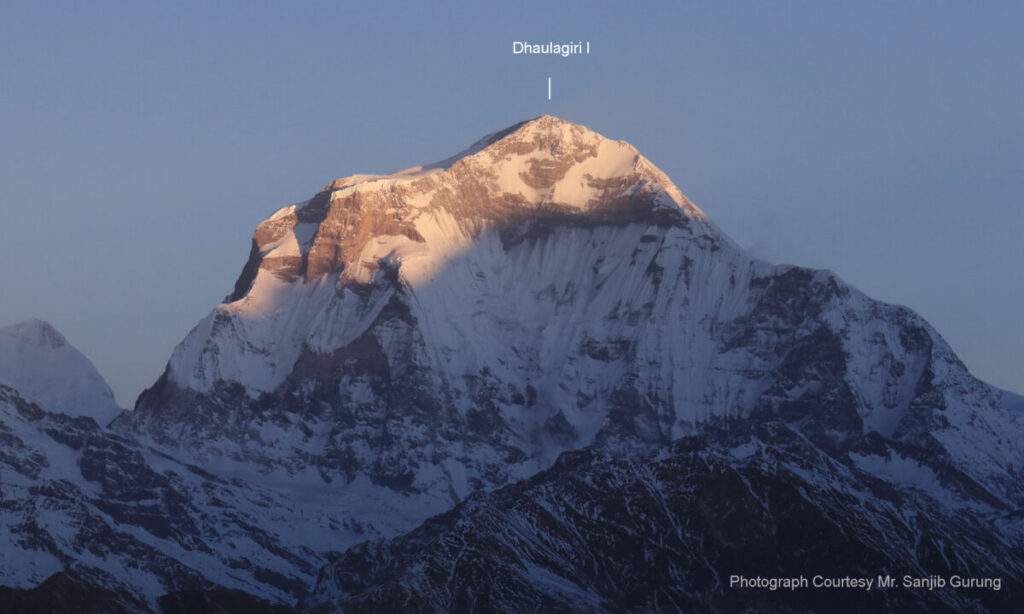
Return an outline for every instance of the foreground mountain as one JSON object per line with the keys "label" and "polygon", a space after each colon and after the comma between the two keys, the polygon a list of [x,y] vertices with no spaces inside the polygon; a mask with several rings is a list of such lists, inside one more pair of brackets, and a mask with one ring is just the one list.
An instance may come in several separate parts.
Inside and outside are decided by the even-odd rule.
{"label": "foreground mountain", "polygon": [[[66,591],[91,592],[91,587],[104,590],[104,607],[116,611],[156,610],[157,598],[169,592],[223,588],[244,591],[278,602],[294,602],[306,589],[318,570],[323,543],[332,520],[328,511],[294,526],[295,504],[282,494],[239,480],[227,479],[105,431],[90,418],[49,412],[23,399],[14,389],[0,385],[0,586],[21,589],[0,594],[0,610],[17,612],[16,604],[51,604],[56,609]],[[313,501],[306,501],[305,511],[315,508]]]}
{"label": "foreground mountain", "polygon": [[[834,594],[778,596],[731,591],[721,584],[728,574],[777,575],[781,570],[871,575],[955,571],[1000,575],[1008,592],[1019,588],[1024,561],[1021,400],[974,379],[935,330],[910,310],[870,299],[829,272],[758,262],[730,241],[666,176],[628,144],[547,115],[487,137],[452,159],[386,176],[356,175],[334,181],[310,200],[280,209],[257,227],[247,262],[233,292],[178,345],[162,377],[105,433],[89,431],[89,445],[69,451],[60,440],[70,418],[10,404],[15,448],[60,469],[20,469],[17,509],[64,509],[70,500],[87,502],[83,517],[62,515],[34,531],[35,541],[10,538],[27,562],[39,556],[33,576],[14,558],[3,569],[22,589],[63,568],[149,607],[245,601],[233,590],[292,606],[327,566],[301,605],[315,609],[464,611],[557,609],[805,609]],[[913,592],[851,599],[849,607],[1002,608],[1003,596]],[[100,558],[75,535],[98,522],[134,538]],[[128,561],[145,560],[146,573],[127,572]],[[92,464],[90,449],[113,450]],[[131,513],[105,512],[110,499]],[[40,514],[21,510],[21,524]],[[72,495],[39,486],[57,483]]]}
{"label": "foreground mountain", "polygon": [[50,409],[75,416],[88,416],[105,426],[121,412],[108,385],[89,360],[75,348],[50,324],[41,320],[33,319],[0,328],[0,384],[14,387],[27,399]]}
{"label": "foreground mountain", "polygon": [[[325,569],[306,604],[309,610],[349,612],[738,612],[1013,612],[1024,592],[1024,558],[1019,550],[1024,531],[1020,509],[978,496],[970,479],[924,450],[890,441],[874,433],[860,436],[844,455],[826,453],[792,425],[770,420],[756,424],[729,422],[694,437],[685,437],[653,457],[621,457],[593,447],[563,455],[554,467],[522,482],[475,497],[399,538],[356,545]],[[764,590],[731,588],[732,575],[791,578],[818,575],[834,582],[849,577],[928,577],[1001,578],[999,589],[904,589]]]}

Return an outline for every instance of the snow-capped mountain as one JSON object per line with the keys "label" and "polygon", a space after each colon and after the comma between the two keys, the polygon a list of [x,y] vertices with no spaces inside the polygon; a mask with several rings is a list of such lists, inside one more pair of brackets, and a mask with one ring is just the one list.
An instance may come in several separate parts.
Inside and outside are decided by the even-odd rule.
{"label": "snow-capped mountain", "polygon": [[[257,228],[249,260],[231,296],[191,332],[174,353],[162,380],[141,396],[134,412],[119,423],[119,429],[245,474],[262,473],[260,479],[329,489],[356,524],[382,536],[396,533],[450,507],[476,489],[524,477],[550,464],[561,451],[593,441],[614,398],[608,397],[645,349],[630,347],[629,336],[643,330],[657,338],[647,296],[659,282],[652,259],[664,240],[696,253],[727,243],[664,175],[631,146],[553,117],[543,117],[490,137],[449,161],[385,176],[358,175],[335,181],[309,201],[279,210]],[[672,251],[670,258],[681,259],[689,252]]]}
{"label": "snow-capped mountain", "polygon": [[441,511],[476,490],[532,475],[567,449],[617,441],[662,445],[691,432],[709,417],[802,414],[821,424],[822,442],[837,446],[846,442],[828,421],[851,423],[889,437],[929,438],[1001,496],[1019,498],[1019,485],[1007,468],[1020,465],[1019,422],[1002,393],[975,381],[932,327],[907,309],[873,301],[828,272],[772,265],[753,259],[721,233],[664,174],[630,145],[554,117],[543,116],[495,134],[447,162],[384,176],[358,175],[336,180],[307,202],[280,209],[257,228],[248,262],[232,294],[192,331],[175,351],[161,380],[142,396],[124,428],[166,445],[186,446],[201,456],[342,488],[402,494],[423,514]]}
{"label": "snow-capped mountain", "polygon": [[50,324],[41,320],[33,319],[0,328],[0,384],[15,388],[25,398],[51,410],[74,416],[88,416],[104,427],[121,412],[107,383],[88,359],[74,347]]}
{"label": "snow-capped mountain", "polygon": [[[827,556],[867,574],[955,569],[1002,574],[1017,588],[1024,565],[1021,399],[975,380],[935,330],[909,309],[872,300],[828,272],[756,261],[723,234],[668,178],[632,146],[552,116],[542,116],[488,136],[452,159],[387,175],[355,175],[333,181],[309,200],[279,209],[257,227],[248,260],[232,292],[177,346],[162,377],[91,444],[146,475],[180,506],[154,502],[149,488],[119,494],[132,514],[96,516],[152,548],[137,556],[162,556],[181,566],[178,574],[123,575],[99,564],[88,549],[71,550],[48,568],[90,569],[89,581],[119,589],[150,608],[163,593],[205,590],[197,579],[279,603],[294,603],[328,559],[303,607],[326,610],[639,609],[760,607],[804,612],[813,602],[743,600],[722,578],[754,543],[738,541],[749,522],[760,549],[738,572],[770,574]],[[95,491],[80,452],[64,450],[49,415],[6,409],[25,448],[61,469],[59,483]],[[863,602],[864,607],[999,608],[1001,601],[946,595]],[[62,516],[38,530],[38,540],[15,542],[30,558],[80,525]],[[61,509],[64,498],[26,481],[23,504]],[[193,527],[164,535],[168,516]]]}

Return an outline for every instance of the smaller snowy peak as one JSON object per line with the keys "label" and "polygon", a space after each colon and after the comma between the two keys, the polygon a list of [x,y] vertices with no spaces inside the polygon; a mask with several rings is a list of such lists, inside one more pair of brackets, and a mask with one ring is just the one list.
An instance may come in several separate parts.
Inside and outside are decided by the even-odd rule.
{"label": "smaller snowy peak", "polygon": [[49,323],[43,320],[32,318],[0,329],[0,335],[7,335],[24,343],[34,346],[55,349],[68,345],[67,341],[61,333]]}
{"label": "smaller snowy peak", "polygon": [[74,416],[89,416],[105,427],[122,410],[116,403],[110,387],[87,357],[70,344],[58,330],[47,322],[36,318],[0,328],[0,384],[14,388],[25,399],[39,405],[48,411],[59,412]]}

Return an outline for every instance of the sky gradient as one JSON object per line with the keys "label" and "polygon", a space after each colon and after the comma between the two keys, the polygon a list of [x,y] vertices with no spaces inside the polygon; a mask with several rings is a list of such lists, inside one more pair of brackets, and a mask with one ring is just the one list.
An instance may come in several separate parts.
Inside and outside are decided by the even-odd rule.
{"label": "sky gradient", "polygon": [[[159,376],[175,344],[227,293],[244,264],[255,224],[284,204],[308,198],[332,178],[359,172],[385,172],[446,158],[488,133],[541,113],[552,113],[634,144],[739,243],[765,259],[833,270],[875,298],[911,306],[935,325],[975,374],[996,385],[1024,393],[1024,207],[1024,43],[1020,34],[1024,5],[991,3],[783,4],[667,4],[644,9],[529,3],[487,8],[426,3],[350,6],[338,3],[181,5],[140,3],[22,3],[0,6],[0,289],[0,325],[31,317],[49,320],[91,358],[126,407]],[[591,56],[564,58],[512,56],[512,40],[591,40]],[[553,78],[553,100],[546,101],[547,77]]]}

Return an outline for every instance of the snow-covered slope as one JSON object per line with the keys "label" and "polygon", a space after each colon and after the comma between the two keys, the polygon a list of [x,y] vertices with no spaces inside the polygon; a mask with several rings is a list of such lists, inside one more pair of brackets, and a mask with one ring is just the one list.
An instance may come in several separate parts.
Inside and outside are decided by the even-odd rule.
{"label": "snow-covered slope", "polygon": [[75,348],[50,324],[41,320],[33,319],[0,328],[0,383],[14,388],[25,398],[51,411],[61,412],[73,416],[89,416],[104,427],[121,412],[108,385],[89,360]]}

